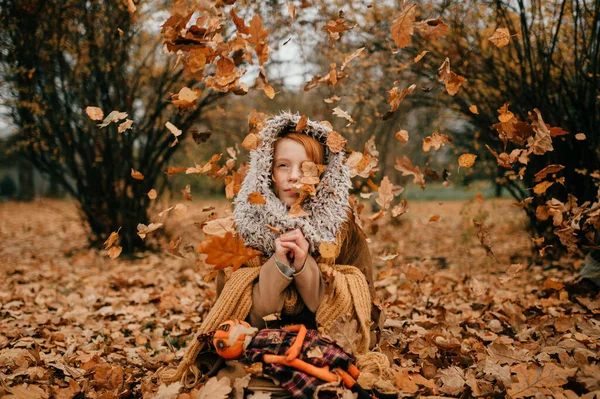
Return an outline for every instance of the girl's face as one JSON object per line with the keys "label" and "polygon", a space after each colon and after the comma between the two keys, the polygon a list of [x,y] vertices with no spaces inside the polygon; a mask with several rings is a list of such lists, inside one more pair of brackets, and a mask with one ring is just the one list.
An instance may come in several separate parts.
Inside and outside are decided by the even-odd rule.
{"label": "girl's face", "polygon": [[297,192],[292,192],[292,185],[299,182],[303,175],[301,166],[303,162],[310,161],[305,148],[302,144],[290,139],[283,138],[277,141],[275,148],[272,178],[274,185],[274,191],[278,198],[285,204],[290,206],[296,201],[299,196]]}

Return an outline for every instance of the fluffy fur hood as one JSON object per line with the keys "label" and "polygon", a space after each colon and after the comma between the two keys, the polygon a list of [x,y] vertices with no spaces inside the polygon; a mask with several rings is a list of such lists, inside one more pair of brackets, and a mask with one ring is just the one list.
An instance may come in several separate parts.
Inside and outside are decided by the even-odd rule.
{"label": "fluffy fur hood", "polygon": [[[303,203],[303,208],[309,215],[304,217],[294,218],[289,216],[287,206],[279,200],[272,188],[272,166],[274,151],[274,144],[281,131],[287,126],[295,126],[300,119],[301,115],[285,112],[268,119],[259,134],[262,140],[261,145],[250,153],[250,160],[248,173],[234,202],[234,217],[237,231],[247,245],[261,251],[267,256],[271,256],[275,251],[274,244],[277,234],[268,229],[265,225],[270,225],[284,232],[300,227],[310,245],[310,254],[317,255],[320,241],[335,241],[337,233],[347,219],[348,199],[351,183],[349,170],[345,163],[344,152],[332,153],[325,145],[325,163],[327,167],[317,187],[316,195],[307,197]],[[304,132],[325,144],[331,129],[315,121],[309,121]],[[266,199],[266,204],[253,204],[248,201],[248,195],[257,191]]]}

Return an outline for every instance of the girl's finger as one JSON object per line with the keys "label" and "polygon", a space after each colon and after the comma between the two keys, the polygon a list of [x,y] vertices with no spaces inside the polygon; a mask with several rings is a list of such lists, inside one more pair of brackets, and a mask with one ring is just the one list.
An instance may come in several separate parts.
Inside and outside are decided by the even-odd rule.
{"label": "girl's finger", "polygon": [[294,254],[302,254],[303,250],[302,252],[301,248],[293,242],[282,242],[281,244],[284,248],[288,248],[294,252]]}

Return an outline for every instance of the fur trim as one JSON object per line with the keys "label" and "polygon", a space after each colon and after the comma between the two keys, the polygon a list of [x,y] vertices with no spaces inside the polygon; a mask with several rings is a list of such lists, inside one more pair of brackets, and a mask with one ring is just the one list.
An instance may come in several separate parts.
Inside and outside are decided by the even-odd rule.
{"label": "fur trim", "polygon": [[[309,196],[303,203],[303,209],[310,215],[294,219],[288,215],[288,208],[281,202],[272,189],[272,178],[271,174],[275,141],[282,129],[289,125],[295,126],[301,117],[298,113],[283,112],[279,115],[268,119],[259,134],[262,139],[261,145],[250,153],[250,161],[248,173],[234,202],[234,217],[237,231],[247,245],[261,251],[267,256],[271,256],[275,251],[274,244],[277,235],[265,226],[267,224],[286,232],[297,228],[301,228],[310,246],[310,253],[316,255],[321,241],[334,242],[338,231],[347,220],[348,198],[351,185],[349,168],[345,164],[344,152],[332,153],[325,144],[331,129],[315,121],[307,121],[306,133],[325,145],[325,161],[327,168],[321,177],[315,196]],[[266,200],[266,204],[251,204],[248,200],[248,195],[253,192],[260,192]]]}

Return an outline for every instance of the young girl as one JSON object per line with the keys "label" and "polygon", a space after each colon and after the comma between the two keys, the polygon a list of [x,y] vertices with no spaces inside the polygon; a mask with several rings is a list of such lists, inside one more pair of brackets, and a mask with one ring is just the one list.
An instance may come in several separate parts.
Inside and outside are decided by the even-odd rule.
{"label": "young girl", "polygon": [[[231,318],[246,319],[251,325],[261,328],[265,326],[263,317],[276,313],[281,319],[280,324],[304,324],[309,328],[321,328],[326,331],[339,321],[356,323],[359,340],[356,352],[366,352],[369,348],[372,321],[378,313],[371,303],[374,296],[371,259],[364,235],[353,219],[349,204],[350,174],[345,162],[344,152],[331,152],[325,143],[331,130],[323,124],[309,120],[306,127],[301,133],[294,131],[301,115],[283,113],[266,121],[259,134],[262,140],[260,146],[251,152],[248,173],[234,202],[235,229],[246,245],[262,252],[264,256],[256,258],[234,272],[228,270],[218,275],[217,282],[218,298],[199,329],[199,333],[211,331],[224,321]],[[308,216],[294,217],[289,215],[290,208],[299,197],[293,186],[303,177],[302,164],[306,161],[326,165],[314,196],[308,196],[301,204]],[[198,341],[194,339],[176,373],[162,378],[167,382],[181,379],[188,387],[199,377],[194,362],[200,349]],[[336,243],[336,259],[322,257],[318,250],[323,242]],[[259,192],[265,200],[266,204],[256,204],[248,200],[248,195]]]}

